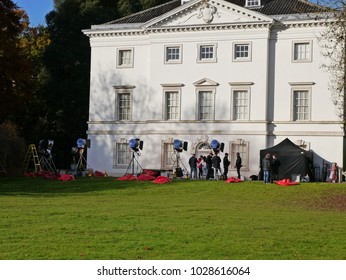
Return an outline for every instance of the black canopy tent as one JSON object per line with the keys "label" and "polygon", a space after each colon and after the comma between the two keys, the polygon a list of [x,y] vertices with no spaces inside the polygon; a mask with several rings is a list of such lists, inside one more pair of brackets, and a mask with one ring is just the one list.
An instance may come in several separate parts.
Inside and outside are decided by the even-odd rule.
{"label": "black canopy tent", "polygon": [[299,147],[292,142],[287,138],[275,146],[266,149],[260,150],[260,165],[261,169],[260,176],[262,179],[262,161],[266,154],[277,155],[281,163],[279,170],[279,179],[285,179],[283,178],[291,179],[292,174],[297,174],[301,175],[301,178],[309,174],[310,180],[314,180],[313,171],[313,153],[305,150]]}

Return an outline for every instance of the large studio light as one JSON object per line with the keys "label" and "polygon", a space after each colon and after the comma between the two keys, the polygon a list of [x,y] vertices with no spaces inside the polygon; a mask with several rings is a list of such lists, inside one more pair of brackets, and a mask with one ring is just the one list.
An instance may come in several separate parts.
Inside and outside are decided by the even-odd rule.
{"label": "large studio light", "polygon": [[138,151],[143,149],[143,141],[142,141],[138,138],[134,138],[129,141],[129,146],[133,151],[138,152]]}
{"label": "large studio light", "polygon": [[214,139],[214,140],[211,141],[210,146],[212,150],[213,150],[215,154],[219,153],[219,151],[223,152],[224,148],[224,143],[220,143],[220,142]]}
{"label": "large studio light", "polygon": [[188,143],[189,142],[182,141],[178,139],[175,139],[173,142],[174,151],[175,149],[178,152],[182,152],[183,150],[187,151]]}
{"label": "large studio light", "polygon": [[39,143],[38,147],[38,151],[41,155],[42,156],[48,157],[52,155],[52,151],[54,144],[54,140],[40,140]]}
{"label": "large studio light", "polygon": [[38,150],[38,151],[41,155],[45,155],[46,153],[46,151],[48,146],[48,142],[47,140],[43,140],[43,139],[39,141]]}
{"label": "large studio light", "polygon": [[76,144],[77,142],[77,147],[78,149],[82,149],[85,148],[86,144],[87,144],[87,140],[85,139],[79,138],[78,140],[77,138]]}

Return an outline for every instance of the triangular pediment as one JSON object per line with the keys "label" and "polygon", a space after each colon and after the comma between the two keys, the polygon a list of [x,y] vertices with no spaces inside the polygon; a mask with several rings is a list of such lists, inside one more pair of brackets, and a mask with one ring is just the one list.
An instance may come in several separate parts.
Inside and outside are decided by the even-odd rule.
{"label": "triangular pediment", "polygon": [[146,23],[143,27],[147,28],[174,27],[209,25],[240,24],[266,23],[274,21],[273,19],[267,16],[249,9],[221,0],[191,0],[185,4]]}
{"label": "triangular pediment", "polygon": [[220,85],[218,83],[207,78],[203,78],[203,79],[197,81],[193,83],[196,87],[205,86],[216,86]]}

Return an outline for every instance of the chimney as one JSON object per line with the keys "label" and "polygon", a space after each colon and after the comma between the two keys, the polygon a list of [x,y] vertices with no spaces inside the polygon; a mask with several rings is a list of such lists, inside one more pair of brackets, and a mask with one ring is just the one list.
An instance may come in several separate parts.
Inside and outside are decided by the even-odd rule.
{"label": "chimney", "polygon": [[188,2],[190,0],[181,0],[181,5],[182,5]]}

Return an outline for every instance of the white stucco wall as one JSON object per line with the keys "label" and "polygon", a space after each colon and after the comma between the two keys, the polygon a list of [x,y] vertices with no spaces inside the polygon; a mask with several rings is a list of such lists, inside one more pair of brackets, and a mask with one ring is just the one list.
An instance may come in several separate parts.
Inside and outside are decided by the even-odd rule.
{"label": "white stucco wall", "polygon": [[[274,27],[271,31],[268,26],[220,30],[188,31],[182,32],[173,30],[162,32],[122,36],[91,36],[90,41],[92,50],[91,61],[90,112],[88,134],[91,141],[91,147],[88,152],[88,162],[94,169],[107,172],[112,175],[123,175],[128,166],[114,166],[115,142],[131,139],[137,137],[144,141],[144,148],[138,160],[144,169],[160,169],[162,160],[161,148],[164,141],[175,138],[189,142],[189,151],[181,153],[181,159],[186,165],[189,157],[198,141],[217,139],[225,144],[225,152],[229,152],[231,142],[241,138],[248,143],[249,165],[242,173],[247,177],[258,172],[260,150],[277,144],[288,137],[291,141],[304,140],[318,156],[318,165],[324,160],[342,165],[343,144],[342,133],[328,90],[329,74],[320,70],[323,60],[317,38],[322,28],[317,25],[311,26],[307,23],[298,27],[286,22],[284,30]],[[197,96],[195,83],[205,78],[217,84],[215,96],[215,121],[197,121]],[[292,89],[300,84],[311,89],[311,120],[303,122],[292,122]],[[237,83],[248,83],[250,88],[249,121],[233,121],[231,117],[232,106],[231,89]],[[181,84],[180,121],[164,121],[164,103],[163,84]],[[132,105],[132,119],[129,123],[116,121],[116,107],[114,86],[133,86]],[[307,63],[292,63],[292,47],[294,41],[311,41],[313,46],[312,61]],[[207,44],[211,43],[217,45],[217,61],[212,63],[197,63],[198,44]],[[252,50],[251,61],[243,62],[232,61],[232,53],[233,43],[251,42]],[[117,48],[130,47],[134,49],[134,67],[121,69],[116,67],[116,58]],[[182,63],[174,64],[164,64],[165,46],[177,44],[182,46]],[[235,175],[231,170],[230,175]]]}

